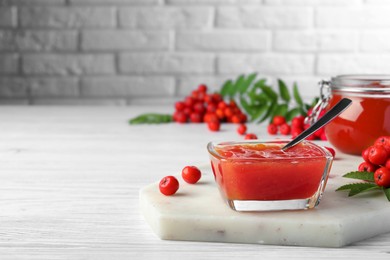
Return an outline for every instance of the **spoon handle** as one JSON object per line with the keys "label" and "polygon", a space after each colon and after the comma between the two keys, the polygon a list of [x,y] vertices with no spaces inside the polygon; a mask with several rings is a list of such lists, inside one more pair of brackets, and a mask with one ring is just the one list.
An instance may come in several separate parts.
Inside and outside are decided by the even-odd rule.
{"label": "spoon handle", "polygon": [[285,145],[282,149],[284,151],[299,143],[307,137],[312,134],[320,128],[324,126],[350,106],[352,102],[350,99],[344,98],[343,98],[317,121],[299,135],[291,141]]}

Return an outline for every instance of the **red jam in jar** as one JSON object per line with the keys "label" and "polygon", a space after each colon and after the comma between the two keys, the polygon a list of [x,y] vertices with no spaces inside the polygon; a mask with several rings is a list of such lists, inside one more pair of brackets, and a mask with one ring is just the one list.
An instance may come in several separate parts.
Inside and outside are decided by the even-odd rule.
{"label": "red jam in jar", "polygon": [[379,136],[386,136],[390,135],[390,76],[368,75],[345,75],[332,78],[328,85],[330,88],[330,98],[328,107],[333,107],[341,98],[348,98],[352,100],[352,105],[325,127],[326,136],[331,144],[344,153],[360,155],[363,150],[374,143]]}
{"label": "red jam in jar", "polygon": [[287,142],[266,142],[252,141],[250,142],[231,142],[216,144],[210,143],[208,147],[211,160],[212,169],[221,194],[232,208],[238,210],[294,209],[311,208],[317,205],[325,185],[332,161],[332,157],[325,149],[310,142],[305,141],[285,151],[280,150]]}

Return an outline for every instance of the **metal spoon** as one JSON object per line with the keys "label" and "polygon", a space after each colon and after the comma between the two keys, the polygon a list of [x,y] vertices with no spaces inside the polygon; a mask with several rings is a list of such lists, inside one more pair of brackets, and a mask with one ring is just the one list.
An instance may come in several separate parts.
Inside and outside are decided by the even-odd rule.
{"label": "metal spoon", "polygon": [[343,98],[334,106],[328,111],[317,121],[299,135],[291,141],[285,145],[282,149],[284,151],[294,146],[312,134],[320,128],[324,126],[336,117],[351,105],[352,101],[350,99],[344,98]]}

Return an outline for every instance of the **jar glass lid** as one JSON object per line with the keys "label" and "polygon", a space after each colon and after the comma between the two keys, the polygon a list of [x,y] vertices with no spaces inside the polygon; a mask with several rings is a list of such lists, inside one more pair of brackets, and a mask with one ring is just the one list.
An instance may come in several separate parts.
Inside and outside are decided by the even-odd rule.
{"label": "jar glass lid", "polygon": [[390,93],[390,75],[365,75],[362,74],[358,75],[341,75],[331,78],[330,86],[334,90],[359,93],[375,93],[379,94]]}

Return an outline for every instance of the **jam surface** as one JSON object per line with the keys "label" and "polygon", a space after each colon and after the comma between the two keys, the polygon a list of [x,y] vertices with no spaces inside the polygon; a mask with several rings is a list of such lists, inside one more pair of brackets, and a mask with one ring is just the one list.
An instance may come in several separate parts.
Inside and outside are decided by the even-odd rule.
{"label": "jam surface", "polygon": [[221,192],[228,200],[280,200],[303,199],[309,198],[317,192],[320,184],[323,177],[327,162],[326,153],[316,145],[306,142],[297,145],[284,152],[280,149],[285,143],[248,144],[244,143],[219,145],[215,147],[216,152],[221,158],[212,158],[212,168]]}

